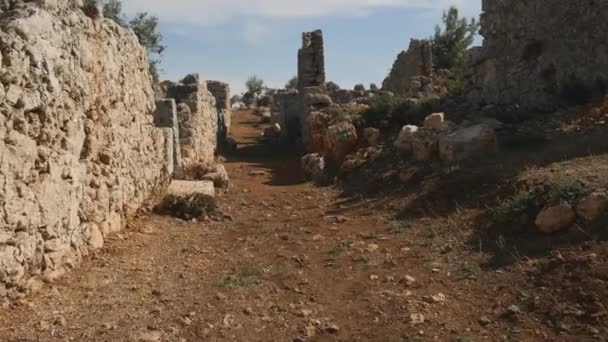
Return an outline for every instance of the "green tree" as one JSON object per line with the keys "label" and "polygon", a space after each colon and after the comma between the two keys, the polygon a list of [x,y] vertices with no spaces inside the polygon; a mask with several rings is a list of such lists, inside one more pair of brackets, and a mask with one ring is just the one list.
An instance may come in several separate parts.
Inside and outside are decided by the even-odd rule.
{"label": "green tree", "polygon": [[122,10],[122,4],[121,0],[85,0],[83,3],[84,7],[88,7],[100,5],[102,8],[104,17],[114,20],[117,23],[122,26],[126,26],[126,22],[123,15]]}
{"label": "green tree", "polygon": [[297,76],[293,76],[287,83],[286,82],[285,89],[298,89],[299,82]]}
{"label": "green tree", "polygon": [[326,89],[331,92],[340,90],[340,86],[336,83],[332,81],[330,81],[326,83]]}
{"label": "green tree", "polygon": [[450,7],[448,11],[444,12],[442,20],[444,26],[443,30],[438,24],[435,29],[435,34],[432,40],[432,44],[434,67],[438,69],[451,69],[461,64],[463,60],[464,54],[467,49],[474,41],[475,36],[479,29],[479,24],[473,17],[470,21],[465,18],[460,18],[458,9],[455,7]]}
{"label": "green tree", "polygon": [[150,72],[155,81],[159,79],[159,65],[161,61],[160,59],[166,47],[162,43],[163,37],[158,30],[158,24],[159,22],[158,17],[150,15],[145,12],[141,13],[138,13],[134,18],[130,20],[129,24],[137,36],[141,45],[145,47],[148,53],[150,66],[149,65]]}
{"label": "green tree", "polygon": [[263,92],[265,88],[263,80],[259,78],[255,75],[254,75],[250,77],[249,77],[245,84],[249,94],[255,95],[259,95]]}

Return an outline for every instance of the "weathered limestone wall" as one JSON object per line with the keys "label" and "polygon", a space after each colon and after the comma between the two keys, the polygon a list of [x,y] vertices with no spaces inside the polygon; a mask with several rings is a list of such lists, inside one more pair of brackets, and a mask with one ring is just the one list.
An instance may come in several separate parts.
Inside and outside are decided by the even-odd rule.
{"label": "weathered limestone wall", "polygon": [[230,92],[229,84],[218,81],[207,81],[207,87],[216,100],[216,106],[218,114],[218,135],[219,143],[224,142],[230,130],[231,122],[231,115]]}
{"label": "weathered limestone wall", "polygon": [[317,30],[312,32],[304,32],[302,36],[302,47],[298,53],[298,85],[300,89],[313,86],[318,87],[325,88],[326,79],[324,57],[324,49],[323,34],[321,30]]}
{"label": "weathered limestone wall", "polygon": [[474,87],[469,95],[472,100],[480,100],[487,103],[502,103],[517,104],[524,108],[554,109],[555,105],[561,103],[584,102],[596,95],[604,95],[608,86],[608,41],[605,36],[608,29],[608,0],[589,0],[573,1],[551,0],[524,1],[514,0],[484,0],[481,21],[481,33],[485,37],[482,52],[472,63],[473,67]]}
{"label": "weathered limestone wall", "polygon": [[387,78],[383,81],[382,90],[393,92],[396,95],[415,97],[419,91],[423,91],[423,87],[430,84],[432,80],[433,69],[432,64],[432,50],[430,41],[411,39],[408,50],[400,53],[397,58]]}
{"label": "weathered limestone wall", "polygon": [[213,164],[217,146],[218,124],[218,117],[215,99],[212,94],[208,91],[206,83],[202,82],[197,74],[187,76],[179,83],[173,83],[168,86],[167,97],[176,99],[179,125],[179,137],[183,166],[186,168],[200,163],[209,165]]}
{"label": "weathered limestone wall", "polygon": [[297,90],[279,90],[273,97],[273,103],[276,111],[272,116],[276,118],[276,122],[281,126],[281,135],[280,139],[282,143],[286,143],[294,145],[302,145],[302,130],[304,122],[302,107],[300,100],[299,94]]}
{"label": "weathered limestone wall", "polygon": [[36,278],[53,278],[75,265],[92,249],[101,247],[107,234],[122,229],[126,221],[160,185],[163,180],[165,140],[160,129],[155,129],[153,122],[154,100],[146,53],[133,33],[104,18],[92,19],[83,14],[76,0],[32,1],[3,1],[0,5],[0,49],[1,53],[0,102],[0,296],[19,296],[34,284]]}

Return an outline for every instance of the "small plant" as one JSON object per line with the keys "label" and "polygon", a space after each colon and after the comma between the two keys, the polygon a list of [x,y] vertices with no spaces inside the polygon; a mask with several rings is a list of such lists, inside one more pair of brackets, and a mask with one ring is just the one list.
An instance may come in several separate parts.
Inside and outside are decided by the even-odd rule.
{"label": "small plant", "polygon": [[383,94],[373,98],[373,101],[370,108],[362,112],[361,115],[366,121],[369,124],[377,124],[388,116],[391,115],[399,109],[401,109],[404,102],[402,98],[394,96],[387,94]]}
{"label": "small plant", "polygon": [[580,180],[573,180],[569,179],[567,180],[563,180],[552,187],[546,195],[546,201],[551,202],[565,201],[571,203],[575,201],[580,198],[588,192],[588,189],[584,182]]}
{"label": "small plant", "polygon": [[392,221],[394,222],[390,222],[389,226],[388,231],[391,234],[396,234],[394,235],[405,233],[411,226],[408,222],[402,221]]}
{"label": "small plant", "polygon": [[252,267],[245,267],[240,270],[238,274],[229,276],[223,279],[222,285],[227,288],[233,288],[246,287],[257,283],[262,274],[256,269]]}
{"label": "small plant", "polygon": [[333,258],[336,258],[345,252],[350,247],[350,243],[348,242],[342,242],[340,243],[329,251],[329,255]]}
{"label": "small plant", "polygon": [[535,194],[528,190],[520,190],[516,195],[504,201],[496,207],[489,209],[489,213],[494,220],[498,222],[505,223],[514,219],[528,210],[535,200]]}
{"label": "small plant", "polygon": [[216,210],[216,204],[213,199],[204,195],[196,194],[191,196],[167,196],[157,208],[157,211],[164,214],[188,220],[195,218],[199,218],[211,213]]}

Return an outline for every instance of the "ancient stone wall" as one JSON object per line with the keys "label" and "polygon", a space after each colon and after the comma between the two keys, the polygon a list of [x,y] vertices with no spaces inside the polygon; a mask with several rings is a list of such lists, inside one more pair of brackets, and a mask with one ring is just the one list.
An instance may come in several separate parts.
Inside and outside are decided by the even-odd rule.
{"label": "ancient stone wall", "polygon": [[484,37],[482,52],[471,62],[472,68],[473,86],[469,94],[471,100],[478,100],[488,103],[502,103],[517,104],[523,108],[534,108],[552,110],[557,104],[583,102],[587,101],[597,95],[605,94],[608,83],[608,42],[605,37],[608,27],[608,0],[587,0],[573,1],[551,0],[524,1],[516,0],[484,0],[481,21],[481,32]]}
{"label": "ancient stone wall", "polygon": [[202,82],[197,74],[193,74],[185,77],[181,82],[168,85],[167,97],[175,99],[177,106],[181,150],[183,166],[186,168],[200,163],[209,165],[213,164],[214,159],[217,146],[218,122],[218,114],[215,99],[212,94],[208,91],[206,83]]}
{"label": "ancient stone wall", "polygon": [[302,107],[298,91],[296,90],[279,90],[273,97],[274,111],[273,116],[281,128],[280,142],[295,145],[302,145],[302,132],[304,121]]}
{"label": "ancient stone wall", "polygon": [[429,85],[432,81],[431,77],[433,73],[432,60],[432,50],[430,41],[411,39],[408,50],[400,53],[397,58],[387,78],[383,81],[382,90],[389,91],[397,95],[412,97],[416,97],[418,92],[423,91],[423,87]]}
{"label": "ancient stone wall", "polygon": [[107,19],[93,19],[84,15],[77,1],[5,1],[1,3],[0,20],[1,81],[0,88],[0,296],[19,296],[35,283],[37,278],[52,279],[76,264],[92,249],[101,247],[107,234],[122,229],[126,221],[162,183],[166,145],[162,131],[153,125],[154,98],[146,51],[139,45],[134,33]]}
{"label": "ancient stone wall", "polygon": [[231,122],[230,88],[228,84],[220,81],[207,81],[207,87],[216,100],[216,106],[218,113],[218,142],[223,144],[230,130]]}
{"label": "ancient stone wall", "polygon": [[308,87],[318,87],[325,88],[325,81],[326,77],[325,73],[324,50],[323,34],[321,30],[317,30],[312,32],[304,32],[302,35],[302,47],[298,53],[298,82],[299,90]]}

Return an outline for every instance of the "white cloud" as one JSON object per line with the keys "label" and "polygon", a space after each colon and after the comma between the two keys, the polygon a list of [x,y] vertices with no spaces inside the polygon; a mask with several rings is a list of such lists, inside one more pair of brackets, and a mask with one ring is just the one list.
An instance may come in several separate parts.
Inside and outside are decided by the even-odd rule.
{"label": "white cloud", "polygon": [[124,0],[125,11],[131,13],[138,11],[147,11],[160,16],[164,21],[203,25],[209,25],[218,24],[235,17],[243,16],[253,18],[276,18],[281,19],[328,16],[348,16],[365,14],[380,8],[394,7],[445,8],[450,5],[458,5],[466,14],[472,9],[478,8],[481,0],[174,0],[170,1],[164,0]]}

